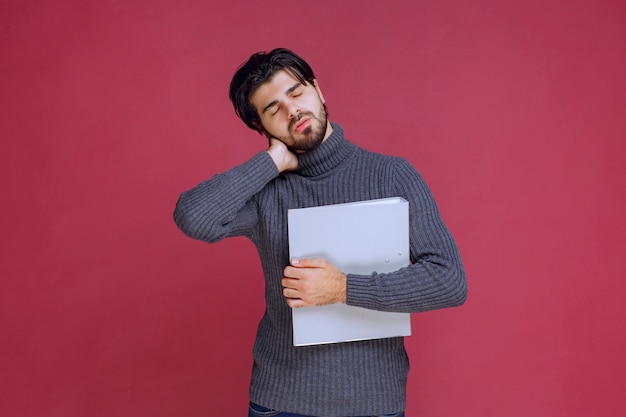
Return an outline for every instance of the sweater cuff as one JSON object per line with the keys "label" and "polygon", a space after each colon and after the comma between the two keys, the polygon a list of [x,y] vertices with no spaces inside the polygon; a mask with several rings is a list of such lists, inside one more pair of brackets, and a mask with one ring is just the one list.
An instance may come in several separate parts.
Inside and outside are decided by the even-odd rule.
{"label": "sweater cuff", "polygon": [[[381,308],[380,295],[376,289],[378,288],[378,275],[375,271],[372,275],[367,275],[347,274],[347,278],[346,303],[347,305],[377,310]],[[384,281],[380,284],[384,286]]]}

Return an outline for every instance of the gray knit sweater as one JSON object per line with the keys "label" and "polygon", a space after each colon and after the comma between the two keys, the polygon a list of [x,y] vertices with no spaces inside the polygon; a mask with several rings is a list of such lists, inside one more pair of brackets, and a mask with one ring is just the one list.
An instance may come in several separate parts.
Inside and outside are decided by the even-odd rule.
{"label": "gray knit sweater", "polygon": [[430,191],[416,170],[405,159],[369,152],[347,141],[340,126],[332,124],[334,131],[320,147],[299,156],[298,171],[279,173],[268,153],[260,152],[244,163],[201,183],[180,196],[174,214],[176,225],[190,237],[208,242],[216,242],[231,236],[247,236],[255,245],[260,256],[265,279],[266,311],[259,325],[253,353],[254,361],[250,391],[252,401],[269,408],[312,416],[347,416],[395,413],[405,409],[407,376],[409,365],[402,338],[396,338],[301,347],[292,346],[291,311],[283,298],[281,283],[284,268],[289,262],[287,223],[287,209],[399,196],[409,201],[411,265],[394,273],[347,276],[347,304],[372,309],[401,312],[418,312],[461,305],[465,301],[467,289],[464,271],[456,245],[440,216]]}

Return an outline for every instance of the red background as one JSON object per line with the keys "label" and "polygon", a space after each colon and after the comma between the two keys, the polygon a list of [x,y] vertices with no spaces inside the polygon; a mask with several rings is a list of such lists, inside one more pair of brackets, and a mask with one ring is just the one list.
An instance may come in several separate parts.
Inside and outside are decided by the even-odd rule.
{"label": "red background", "polygon": [[188,239],[174,227],[171,216],[178,193],[262,150],[266,142],[236,119],[226,93],[234,69],[253,52],[285,45],[303,55],[315,69],[333,120],[342,124],[349,139],[365,148],[408,158],[427,179],[460,246],[469,278],[469,300],[462,308],[414,315],[414,335],[406,340],[412,364],[408,416],[609,416],[623,413],[626,381],[625,189],[626,119],[626,7],[622,1],[595,0],[489,1],[261,1],[3,1],[0,10],[0,160],[2,215],[0,219],[0,414],[4,416],[178,416],[245,415],[254,331],[263,309],[261,271],[254,247],[242,238],[209,245]]}

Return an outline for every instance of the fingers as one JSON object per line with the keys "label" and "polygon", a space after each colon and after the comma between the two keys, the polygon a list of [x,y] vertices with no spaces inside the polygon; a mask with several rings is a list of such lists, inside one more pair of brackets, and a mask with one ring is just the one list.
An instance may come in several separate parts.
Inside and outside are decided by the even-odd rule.
{"label": "fingers", "polygon": [[340,302],[345,302],[346,294],[346,284],[347,276],[341,272],[328,261],[323,259],[295,258],[291,260],[291,265],[285,267],[281,283],[283,287],[283,295],[286,299],[289,306],[293,308],[298,307],[330,304]]}
{"label": "fingers", "polygon": [[286,145],[281,141],[273,137],[269,139],[270,147],[266,150],[271,157],[279,171],[280,172],[297,169],[298,165],[298,159],[296,155],[290,151]]}
{"label": "fingers", "polygon": [[285,275],[281,282],[283,289],[283,294],[289,307],[294,308],[302,307],[312,305],[303,298],[306,298],[307,284],[305,279],[303,279],[307,274],[307,270],[305,270],[287,266],[284,273]]}
{"label": "fingers", "polygon": [[316,259],[296,258],[292,258],[290,266],[285,267],[284,272],[284,276],[288,278],[301,279],[306,277],[316,271],[310,271],[321,268],[326,268],[330,263],[324,259]]}
{"label": "fingers", "polygon": [[288,299],[292,299],[299,298],[299,293],[297,289],[295,288],[288,287],[284,287],[283,290],[283,296]]}
{"label": "fingers", "polygon": [[283,296],[284,296],[289,307],[292,308],[304,307],[306,304],[300,297],[299,291],[295,288],[289,287],[289,285],[293,285],[294,280],[284,279],[283,282],[284,287],[283,292]]}
{"label": "fingers", "polygon": [[295,298],[287,298],[286,301],[289,307],[292,308],[296,308],[305,307],[306,305],[301,299]]}
{"label": "fingers", "polygon": [[272,145],[279,146],[284,146],[286,147],[283,142],[276,138],[271,136],[268,136],[268,141],[270,148]]}

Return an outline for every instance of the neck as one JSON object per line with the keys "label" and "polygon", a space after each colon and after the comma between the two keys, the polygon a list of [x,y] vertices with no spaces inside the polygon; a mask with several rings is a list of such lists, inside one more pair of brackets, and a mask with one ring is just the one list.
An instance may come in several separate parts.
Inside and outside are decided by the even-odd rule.
{"label": "neck", "polygon": [[322,141],[323,142],[332,134],[333,130],[332,126],[329,120],[327,120],[327,123],[325,135]]}

